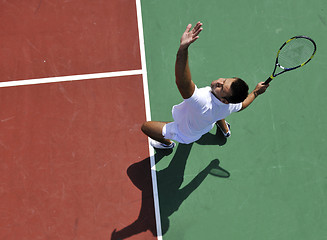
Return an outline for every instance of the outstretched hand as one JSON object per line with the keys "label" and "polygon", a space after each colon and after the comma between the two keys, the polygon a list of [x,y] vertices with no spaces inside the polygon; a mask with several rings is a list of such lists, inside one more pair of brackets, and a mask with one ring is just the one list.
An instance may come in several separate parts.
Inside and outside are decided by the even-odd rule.
{"label": "outstretched hand", "polygon": [[256,96],[257,96],[265,92],[269,86],[269,84],[265,84],[264,82],[260,82],[260,84],[259,82],[254,90],[255,97]]}
{"label": "outstretched hand", "polygon": [[199,33],[204,29],[200,26],[204,25],[200,22],[198,22],[191,31],[192,25],[190,24],[188,25],[180,40],[180,48],[181,50],[186,49],[194,42],[199,38]]}
{"label": "outstretched hand", "polygon": [[266,91],[269,86],[269,84],[265,84],[264,82],[259,82],[256,86],[255,88],[247,97],[242,103],[242,107],[240,111],[248,107],[254,100],[258,95],[262,94]]}

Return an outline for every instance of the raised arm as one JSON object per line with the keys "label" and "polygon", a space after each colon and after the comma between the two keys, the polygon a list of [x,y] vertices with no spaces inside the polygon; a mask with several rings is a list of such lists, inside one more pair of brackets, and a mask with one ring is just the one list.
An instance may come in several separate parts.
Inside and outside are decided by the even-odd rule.
{"label": "raised arm", "polygon": [[199,21],[191,31],[192,25],[190,24],[188,25],[180,40],[180,46],[177,53],[176,61],[175,66],[175,70],[176,84],[181,94],[184,99],[190,98],[192,96],[195,89],[195,85],[191,78],[191,73],[189,68],[188,59],[188,50],[189,46],[199,38],[199,34],[202,30],[202,23]]}
{"label": "raised arm", "polygon": [[248,107],[254,100],[257,96],[265,92],[266,90],[269,86],[269,84],[264,84],[264,82],[259,82],[256,87],[247,97],[242,103],[242,107],[240,111]]}

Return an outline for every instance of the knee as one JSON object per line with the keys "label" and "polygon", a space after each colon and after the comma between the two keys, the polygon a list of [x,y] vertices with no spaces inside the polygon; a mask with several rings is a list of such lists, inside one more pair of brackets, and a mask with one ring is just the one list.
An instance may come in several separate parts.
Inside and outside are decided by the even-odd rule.
{"label": "knee", "polygon": [[148,124],[149,126],[148,122],[144,122],[141,127],[142,132],[146,134],[148,131],[149,128]]}
{"label": "knee", "polygon": [[162,138],[162,129],[165,123],[161,122],[151,121],[147,121],[142,124],[141,129],[144,134],[152,138]]}

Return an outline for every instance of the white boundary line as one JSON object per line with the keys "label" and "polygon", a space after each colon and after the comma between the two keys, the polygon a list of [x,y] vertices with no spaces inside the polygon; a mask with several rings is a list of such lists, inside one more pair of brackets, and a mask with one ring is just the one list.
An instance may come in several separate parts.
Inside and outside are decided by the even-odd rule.
{"label": "white boundary line", "polygon": [[[143,78],[143,83],[144,93],[146,112],[146,120],[149,121],[151,120],[151,116],[150,105],[148,85],[147,73],[146,64],[145,49],[143,29],[142,14],[141,8],[141,4],[140,0],[136,0],[137,16],[139,36],[140,49],[141,55],[142,70]],[[161,223],[159,203],[158,192],[156,172],[154,150],[149,143],[149,151],[150,157],[151,171],[153,191],[154,205],[157,233],[157,239],[162,240],[162,236]]]}
{"label": "white boundary line", "polygon": [[[141,58],[142,69],[140,70],[119,71],[115,72],[100,73],[77,75],[65,76],[44,78],[23,80],[8,81],[4,82],[0,82],[0,88],[42,84],[62,82],[73,81],[86,80],[104,78],[116,77],[136,75],[143,75],[143,84],[145,104],[146,114],[146,120],[149,121],[151,120],[151,116],[148,85],[145,52],[143,29],[142,15],[141,8],[141,4],[140,0],[136,0],[137,17],[138,25],[139,39]],[[155,212],[156,225],[157,229],[157,239],[162,240],[162,235],[160,214],[158,192],[155,163],[154,150],[149,143],[149,149],[152,181]]]}
{"label": "white boundary line", "polygon": [[32,85],[39,84],[52,83],[70,81],[77,81],[82,80],[97,79],[102,78],[119,77],[124,76],[139,75],[143,74],[143,70],[131,70],[127,71],[119,71],[115,72],[99,73],[89,74],[77,75],[65,76],[57,77],[41,78],[37,79],[21,80],[14,81],[0,82],[0,88],[3,87],[12,87],[17,86]]}

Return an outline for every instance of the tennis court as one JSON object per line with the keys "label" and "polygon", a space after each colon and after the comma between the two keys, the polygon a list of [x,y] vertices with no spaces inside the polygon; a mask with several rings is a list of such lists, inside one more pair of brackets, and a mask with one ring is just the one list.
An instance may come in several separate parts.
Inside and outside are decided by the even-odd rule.
{"label": "tennis court", "polygon": [[[0,2],[1,33],[0,38],[0,151],[1,155],[0,208],[0,239],[188,239],[247,239],[299,239],[327,239],[327,219],[326,128],[327,115],[323,106],[326,84],[323,77],[327,70],[327,51],[325,45],[327,37],[327,4],[324,0],[250,1],[140,1],[129,0],[95,1],[15,1]],[[259,81],[263,81],[271,74],[276,52],[284,41],[295,35],[308,35],[316,41],[318,49],[315,57],[307,66],[276,78],[265,94],[261,96],[244,112],[232,114],[228,119],[232,127],[232,136],[226,141],[214,129],[192,145],[179,144],[172,152],[156,151],[149,147],[147,139],[139,129],[144,120],[172,121],[171,107],[182,100],[174,82],[174,65],[180,37],[188,23],[194,24],[200,20],[205,24],[200,38],[190,49],[190,64],[193,80],[199,87],[207,86],[214,78],[238,76],[246,80],[252,90]],[[219,166],[231,175],[227,178],[211,176],[208,171],[219,162]]]}

